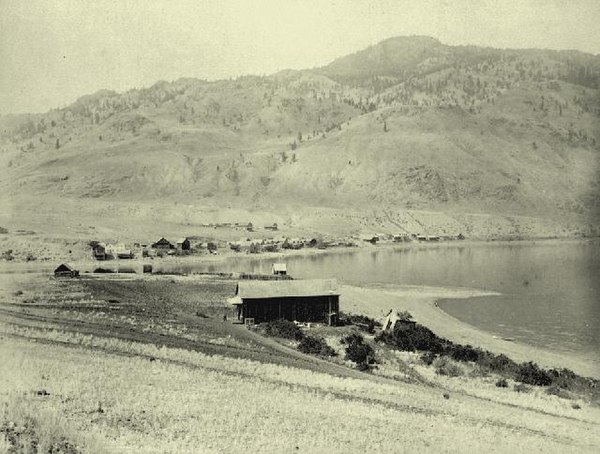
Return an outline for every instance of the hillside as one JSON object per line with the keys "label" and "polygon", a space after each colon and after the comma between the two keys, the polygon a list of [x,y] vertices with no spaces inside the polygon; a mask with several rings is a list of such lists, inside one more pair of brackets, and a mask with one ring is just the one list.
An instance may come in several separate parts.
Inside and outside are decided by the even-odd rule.
{"label": "hillside", "polygon": [[600,57],[573,51],[513,50],[447,46],[429,37],[393,38],[317,69],[217,81],[182,79],[120,93],[104,90],[84,97],[67,107],[40,114],[0,117],[2,215],[0,222],[13,228],[94,224],[116,229],[114,220],[157,221],[191,225],[218,218],[231,222],[251,220],[278,221],[291,227],[350,232],[379,227],[391,230],[466,231],[476,235],[568,236],[598,234],[595,225],[599,213]]}

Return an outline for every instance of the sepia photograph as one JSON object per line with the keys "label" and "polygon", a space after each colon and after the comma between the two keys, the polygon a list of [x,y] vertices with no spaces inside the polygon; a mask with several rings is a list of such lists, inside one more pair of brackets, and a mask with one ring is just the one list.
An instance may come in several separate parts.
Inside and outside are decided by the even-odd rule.
{"label": "sepia photograph", "polygon": [[599,453],[600,441],[600,1],[591,0],[0,0],[0,454],[225,453]]}

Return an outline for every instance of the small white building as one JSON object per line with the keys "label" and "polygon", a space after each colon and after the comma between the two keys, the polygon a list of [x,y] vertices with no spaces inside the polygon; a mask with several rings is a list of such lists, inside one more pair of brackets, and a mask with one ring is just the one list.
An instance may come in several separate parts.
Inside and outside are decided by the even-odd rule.
{"label": "small white building", "polygon": [[287,267],[285,263],[274,263],[272,266],[272,274],[275,275],[287,275]]}

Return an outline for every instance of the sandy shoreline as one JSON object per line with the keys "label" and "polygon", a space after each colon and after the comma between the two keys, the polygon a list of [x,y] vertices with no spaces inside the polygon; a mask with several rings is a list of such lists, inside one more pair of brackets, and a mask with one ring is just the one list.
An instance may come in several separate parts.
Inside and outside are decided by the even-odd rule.
{"label": "sandy shoreline", "polygon": [[440,336],[456,342],[486,349],[498,354],[503,353],[518,362],[533,361],[546,368],[568,368],[583,376],[599,378],[600,374],[600,360],[572,353],[561,353],[517,342],[504,340],[453,317],[438,307],[436,300],[448,298],[467,298],[475,296],[493,295],[497,293],[479,291],[470,289],[416,286],[384,285],[386,286],[367,287],[344,286],[342,291],[344,311],[361,313],[379,319],[391,309],[406,310],[412,314],[415,320],[426,326]]}

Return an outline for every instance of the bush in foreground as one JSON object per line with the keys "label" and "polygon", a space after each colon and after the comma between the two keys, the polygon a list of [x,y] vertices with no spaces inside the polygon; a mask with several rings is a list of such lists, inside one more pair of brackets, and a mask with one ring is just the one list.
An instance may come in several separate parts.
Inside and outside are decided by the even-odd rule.
{"label": "bush in foreground", "polygon": [[346,359],[355,362],[360,370],[367,370],[370,366],[376,362],[375,357],[375,353],[372,347],[364,342],[363,336],[356,334],[352,334],[342,338],[341,343],[346,345],[345,352],[346,350]]}
{"label": "bush in foreground", "polygon": [[305,336],[304,333],[297,325],[290,321],[286,320],[276,320],[265,324],[265,335],[272,337],[278,337],[298,341],[302,340]]}
{"label": "bush in foreground", "polygon": [[326,343],[324,339],[318,337],[308,336],[304,336],[301,340],[298,346],[298,350],[306,354],[312,354],[322,356],[336,356],[336,351]]}

